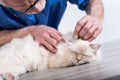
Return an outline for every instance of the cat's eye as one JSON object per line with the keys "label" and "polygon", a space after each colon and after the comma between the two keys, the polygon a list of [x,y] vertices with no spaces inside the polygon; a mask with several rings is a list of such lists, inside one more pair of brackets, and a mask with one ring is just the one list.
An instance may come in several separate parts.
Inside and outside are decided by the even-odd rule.
{"label": "cat's eye", "polygon": [[[77,62],[79,63],[81,61],[87,56],[85,52],[85,55],[84,53],[80,54],[74,51],[71,52],[75,53]],[[81,55],[81,57],[79,59],[78,56]]]}

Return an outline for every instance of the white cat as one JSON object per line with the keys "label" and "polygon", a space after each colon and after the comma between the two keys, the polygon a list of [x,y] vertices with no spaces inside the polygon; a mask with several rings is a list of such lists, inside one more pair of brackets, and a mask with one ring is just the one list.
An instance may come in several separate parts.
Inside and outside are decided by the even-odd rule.
{"label": "white cat", "polygon": [[34,40],[31,35],[29,35],[23,38],[20,38],[14,39],[9,43],[8,43],[0,48],[0,80],[17,80],[19,75],[27,72],[28,71],[34,71],[34,70],[38,71],[46,69],[51,68],[68,67],[67,66],[83,64],[83,63],[90,62],[97,59],[98,56],[97,51],[99,49],[100,45],[96,44],[92,44],[86,41],[80,40],[70,40],[70,38],[67,40],[66,38],[66,42],[60,43],[57,47],[57,52],[56,54],[52,54],[52,53],[48,51],[44,48],[40,46],[39,46],[38,42],[34,41]]}

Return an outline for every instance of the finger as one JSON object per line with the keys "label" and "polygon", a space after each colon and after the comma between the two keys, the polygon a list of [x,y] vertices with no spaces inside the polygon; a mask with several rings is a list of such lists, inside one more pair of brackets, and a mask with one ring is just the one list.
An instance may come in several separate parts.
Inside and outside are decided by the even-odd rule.
{"label": "finger", "polygon": [[52,30],[48,32],[51,33],[51,31],[56,33],[60,36],[62,36],[62,33],[57,30],[53,28],[50,29]]}
{"label": "finger", "polygon": [[81,19],[76,25],[74,32],[74,36],[78,36],[78,35],[82,28],[87,22],[87,19],[85,17]]}
{"label": "finger", "polygon": [[61,32],[57,31],[57,34],[62,37],[63,36]]}
{"label": "finger", "polygon": [[100,33],[102,31],[97,28],[94,33],[93,36],[88,39],[89,42],[90,40],[90,43],[93,39],[94,40]]}
{"label": "finger", "polygon": [[87,32],[83,38],[86,40],[91,38],[93,35],[96,29],[96,25],[92,25],[88,32]]}
{"label": "finger", "polygon": [[56,53],[56,48],[55,48],[50,44],[46,41],[42,39],[41,42],[41,46],[42,44],[45,48],[51,52]]}
{"label": "finger", "polygon": [[[61,41],[64,42],[66,41],[63,39],[63,34],[58,31],[58,35],[60,36],[59,40],[57,37],[57,39],[60,43]],[[61,39],[60,40],[60,38],[61,38]]]}
{"label": "finger", "polygon": [[54,33],[54,34],[49,35],[56,40],[57,40],[58,43],[62,41],[64,41],[64,40],[61,35],[60,37],[59,35]]}
{"label": "finger", "polygon": [[52,39],[49,35],[45,37],[45,40],[54,47],[56,48],[57,44],[58,44],[57,39],[56,41],[53,37]]}
{"label": "finger", "polygon": [[57,40],[58,43],[62,41],[64,41],[62,37],[62,33],[61,33],[58,31],[54,29],[51,29],[51,31],[48,31],[50,37],[55,38],[53,39]]}
{"label": "finger", "polygon": [[80,35],[83,39],[85,35],[89,30],[93,24],[92,21],[88,21],[84,27],[83,25],[83,27],[79,33],[79,37]]}

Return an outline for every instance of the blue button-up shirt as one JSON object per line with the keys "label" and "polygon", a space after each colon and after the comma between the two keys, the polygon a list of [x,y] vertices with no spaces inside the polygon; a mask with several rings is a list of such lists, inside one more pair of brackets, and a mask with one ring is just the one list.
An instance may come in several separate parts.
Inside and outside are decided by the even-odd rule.
{"label": "blue button-up shirt", "polygon": [[[67,1],[71,2],[70,3],[78,5],[78,8],[82,10],[84,10],[86,5],[89,1],[90,0],[46,0],[46,6],[43,11],[36,14],[26,14],[18,18],[13,15],[7,8],[1,5],[0,6],[0,29],[17,29],[25,27],[32,25],[47,25],[56,29],[57,29],[60,21],[65,11],[67,5]],[[19,14],[22,13],[13,9],[11,9],[14,14]]]}

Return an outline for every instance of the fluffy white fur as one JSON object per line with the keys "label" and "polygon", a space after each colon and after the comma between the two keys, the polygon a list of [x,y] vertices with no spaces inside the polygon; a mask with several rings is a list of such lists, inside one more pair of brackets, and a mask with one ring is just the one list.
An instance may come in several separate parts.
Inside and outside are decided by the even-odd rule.
{"label": "fluffy white fur", "polygon": [[31,35],[29,35],[23,38],[20,38],[14,39],[9,43],[1,47],[0,48],[0,80],[4,80],[2,79],[9,80],[17,80],[19,75],[27,72],[28,71],[32,71],[36,70],[38,71],[50,68],[54,68],[65,67],[73,65],[78,65],[83,63],[90,62],[97,59],[98,56],[97,51],[100,46],[97,44],[90,44],[89,42],[85,41],[78,39],[80,40],[74,40],[66,39],[66,42],[62,43],[60,43],[57,47],[57,52],[56,54],[52,54],[52,53],[48,51],[44,48],[40,46],[39,46],[38,42],[34,41]]}

